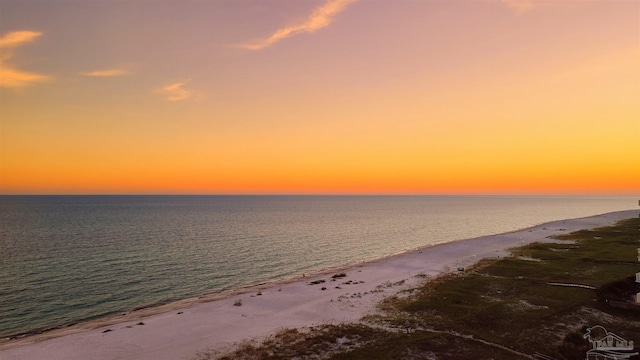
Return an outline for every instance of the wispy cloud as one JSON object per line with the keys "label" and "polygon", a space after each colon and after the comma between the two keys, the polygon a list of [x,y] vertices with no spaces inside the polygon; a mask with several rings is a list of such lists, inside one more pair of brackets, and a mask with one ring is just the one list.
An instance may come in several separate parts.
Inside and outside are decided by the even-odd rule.
{"label": "wispy cloud", "polygon": [[358,0],[329,0],[323,5],[315,9],[313,12],[303,23],[278,29],[269,37],[253,43],[239,44],[238,47],[253,50],[259,50],[270,46],[284,39],[297,34],[304,33],[312,33],[331,24],[335,16],[346,9],[347,5]]}
{"label": "wispy cloud", "polygon": [[167,100],[172,101],[178,101],[186,99],[192,96],[192,92],[189,91],[183,88],[184,85],[188,83],[189,80],[185,80],[187,81],[178,82],[167,85],[161,88],[155,90],[154,92],[165,95]]}
{"label": "wispy cloud", "polygon": [[26,43],[31,42],[38,38],[43,33],[32,31],[14,31],[6,34],[0,38],[0,48],[5,49],[18,47]]}
{"label": "wispy cloud", "polygon": [[502,0],[500,1],[515,13],[515,14],[520,15],[534,8],[535,6],[534,1],[532,0]]}
{"label": "wispy cloud", "polygon": [[129,74],[129,71],[122,69],[106,69],[102,70],[97,70],[89,72],[85,72],[79,73],[84,76],[101,77],[110,77],[121,76]]}
{"label": "wispy cloud", "polygon": [[4,63],[0,61],[0,87],[13,88],[21,88],[34,84],[32,83],[45,82],[51,80],[51,77],[44,75],[22,71],[11,67]]}
{"label": "wispy cloud", "polygon": [[22,88],[31,85],[35,83],[48,81],[52,79],[50,76],[20,70],[16,65],[9,63],[14,55],[14,49],[31,42],[35,40],[43,34],[41,32],[29,31],[17,31],[7,33],[0,37],[0,87],[11,88]]}
{"label": "wispy cloud", "polygon": [[[582,4],[586,4],[586,2],[575,1],[571,0],[556,0],[552,1],[536,0],[500,0],[500,3],[507,7],[509,9],[516,15],[522,15],[531,11],[539,9],[548,8],[558,7],[573,8],[581,5]],[[587,2],[605,2],[610,0],[590,0]]]}

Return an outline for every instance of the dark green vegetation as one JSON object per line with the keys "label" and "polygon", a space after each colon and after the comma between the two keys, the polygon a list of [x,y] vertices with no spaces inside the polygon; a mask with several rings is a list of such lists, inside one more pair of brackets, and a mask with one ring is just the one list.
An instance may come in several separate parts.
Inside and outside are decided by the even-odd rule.
{"label": "dark green vegetation", "polygon": [[[381,302],[381,314],[365,318],[361,324],[332,325],[320,326],[305,330],[285,330],[259,344],[247,343],[238,347],[235,352],[225,355],[201,354],[200,359],[289,359],[293,358],[344,359],[505,359],[529,358],[536,352],[558,359],[584,359],[590,345],[583,337],[587,327],[600,325],[640,346],[640,308],[623,304],[640,290],[633,275],[640,270],[636,251],[640,244],[640,219],[628,219],[612,227],[581,231],[557,237],[558,242],[534,244],[513,250],[513,257],[483,261],[466,273],[445,275],[418,288],[402,292]],[[614,306],[622,301],[623,307]]]}

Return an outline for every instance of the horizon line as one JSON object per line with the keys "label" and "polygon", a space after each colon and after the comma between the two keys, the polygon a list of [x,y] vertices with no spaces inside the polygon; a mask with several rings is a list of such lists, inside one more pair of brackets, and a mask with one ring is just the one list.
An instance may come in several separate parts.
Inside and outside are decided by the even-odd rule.
{"label": "horizon line", "polygon": [[285,193],[252,193],[248,192],[244,193],[240,192],[236,193],[172,193],[168,192],[164,193],[99,193],[1,193],[0,196],[523,196],[574,197],[587,197],[591,196],[598,197],[605,197],[609,196],[618,197],[640,197],[640,194],[622,193],[382,193]]}

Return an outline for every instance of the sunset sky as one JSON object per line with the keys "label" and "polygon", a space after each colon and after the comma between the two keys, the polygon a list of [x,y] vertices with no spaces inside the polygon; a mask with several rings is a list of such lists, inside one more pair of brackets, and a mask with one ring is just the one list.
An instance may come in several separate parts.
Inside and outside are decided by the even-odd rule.
{"label": "sunset sky", "polygon": [[225,193],[559,194],[640,194],[640,1],[592,0],[579,1],[455,0],[252,0],[49,0],[0,0],[0,194]]}

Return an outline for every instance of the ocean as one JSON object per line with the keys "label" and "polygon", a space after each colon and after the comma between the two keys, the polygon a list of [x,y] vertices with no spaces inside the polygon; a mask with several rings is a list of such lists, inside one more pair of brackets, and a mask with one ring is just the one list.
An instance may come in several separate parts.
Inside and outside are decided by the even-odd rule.
{"label": "ocean", "polygon": [[0,340],[121,312],[288,278],[376,259],[426,246],[520,229],[554,220],[582,217],[620,210],[637,209],[637,197],[485,196],[235,196],[0,196]]}

